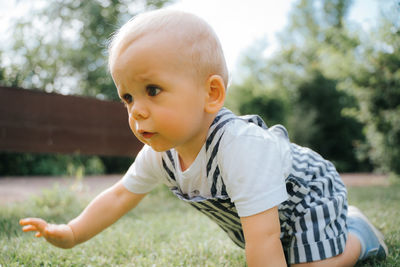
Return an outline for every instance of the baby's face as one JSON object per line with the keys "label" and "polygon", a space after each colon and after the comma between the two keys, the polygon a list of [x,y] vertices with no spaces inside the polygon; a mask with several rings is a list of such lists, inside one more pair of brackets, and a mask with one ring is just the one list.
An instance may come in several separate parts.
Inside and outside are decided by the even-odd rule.
{"label": "baby's face", "polygon": [[205,80],[203,84],[196,81],[191,64],[185,64],[184,56],[167,37],[160,37],[148,35],[137,40],[117,52],[111,68],[111,72],[120,97],[125,104],[129,115],[129,125],[136,137],[142,142],[149,145],[156,151],[163,151],[173,148],[186,150],[198,146],[198,142],[203,142],[204,131],[209,131],[206,123],[204,107],[206,97]]}

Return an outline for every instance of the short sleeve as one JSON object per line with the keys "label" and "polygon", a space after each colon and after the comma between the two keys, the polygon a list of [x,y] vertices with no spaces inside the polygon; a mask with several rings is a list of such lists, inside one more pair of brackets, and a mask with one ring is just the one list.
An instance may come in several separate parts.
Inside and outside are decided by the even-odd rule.
{"label": "short sleeve", "polygon": [[239,129],[235,128],[224,133],[223,141],[220,146],[218,158],[222,176],[229,196],[234,203],[240,217],[250,216],[269,209],[280,204],[288,198],[286,190],[285,179],[288,173],[288,167],[291,163],[288,140],[272,131],[266,130],[252,124],[245,124],[243,127],[244,122],[237,122],[243,124]]}
{"label": "short sleeve", "polygon": [[162,175],[162,171],[160,165],[160,155],[149,147],[146,144],[138,154],[134,162],[130,167],[122,179],[122,184],[130,191],[134,193],[141,194],[148,193],[158,185],[161,181]]}

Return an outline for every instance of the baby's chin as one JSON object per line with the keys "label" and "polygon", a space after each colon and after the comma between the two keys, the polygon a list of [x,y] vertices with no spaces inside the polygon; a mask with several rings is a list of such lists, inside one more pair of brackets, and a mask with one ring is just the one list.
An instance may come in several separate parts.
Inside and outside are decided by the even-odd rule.
{"label": "baby's chin", "polygon": [[172,146],[162,146],[149,143],[145,142],[144,143],[150,146],[154,151],[159,152],[164,152],[169,150],[173,148]]}
{"label": "baby's chin", "polygon": [[[151,147],[154,151],[159,152],[165,152],[175,147],[171,144],[161,144],[158,142],[153,141],[153,143],[151,139],[146,139],[141,136],[140,135],[135,133],[136,138],[142,143]],[[157,141],[159,141],[158,139]]]}

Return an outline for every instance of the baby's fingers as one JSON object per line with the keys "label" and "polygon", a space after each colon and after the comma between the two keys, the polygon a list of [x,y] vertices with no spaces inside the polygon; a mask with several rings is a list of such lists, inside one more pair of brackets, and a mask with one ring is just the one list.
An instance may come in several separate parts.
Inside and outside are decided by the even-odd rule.
{"label": "baby's fingers", "polygon": [[42,219],[38,218],[27,218],[20,220],[20,222],[19,222],[21,226],[24,226],[22,230],[25,232],[32,231],[37,231],[41,233],[43,233],[48,224],[47,223],[47,222]]}
{"label": "baby's fingers", "polygon": [[26,225],[28,226],[25,226],[22,228],[23,232],[35,231],[39,231],[38,230],[35,226],[31,225]]}

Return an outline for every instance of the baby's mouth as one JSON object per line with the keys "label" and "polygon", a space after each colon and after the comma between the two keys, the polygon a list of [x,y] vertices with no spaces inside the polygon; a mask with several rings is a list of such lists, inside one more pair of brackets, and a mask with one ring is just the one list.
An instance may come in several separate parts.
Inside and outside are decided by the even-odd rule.
{"label": "baby's mouth", "polygon": [[135,127],[136,126],[137,133],[143,137],[144,139],[148,139],[152,137],[155,133],[146,131],[142,129],[140,129],[139,125],[136,121]]}
{"label": "baby's mouth", "polygon": [[155,133],[154,133],[143,131],[144,132],[140,132],[140,133],[143,138],[148,139],[152,137]]}

